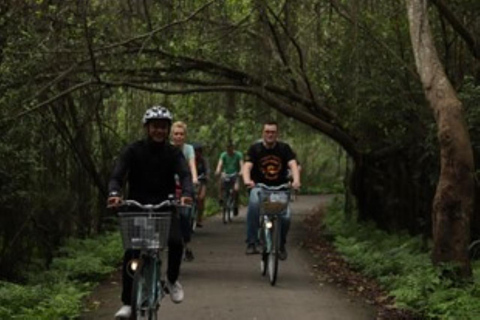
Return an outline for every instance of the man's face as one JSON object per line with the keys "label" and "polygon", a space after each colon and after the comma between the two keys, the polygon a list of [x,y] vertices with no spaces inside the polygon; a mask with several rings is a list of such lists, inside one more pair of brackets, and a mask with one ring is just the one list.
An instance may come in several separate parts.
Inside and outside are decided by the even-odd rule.
{"label": "man's face", "polygon": [[273,144],[277,141],[278,135],[278,130],[277,125],[267,124],[265,124],[263,130],[262,137],[266,144]]}
{"label": "man's face", "polygon": [[173,144],[177,146],[181,146],[184,144],[185,140],[185,132],[183,128],[179,127],[175,127],[172,132],[172,136]]}
{"label": "man's face", "polygon": [[234,149],[234,148],[231,144],[230,146],[227,146],[227,153],[231,155],[232,153],[233,155]]}
{"label": "man's face", "polygon": [[147,131],[149,136],[153,141],[158,142],[163,142],[167,139],[168,135],[169,123],[167,120],[152,120],[148,122],[147,127]]}

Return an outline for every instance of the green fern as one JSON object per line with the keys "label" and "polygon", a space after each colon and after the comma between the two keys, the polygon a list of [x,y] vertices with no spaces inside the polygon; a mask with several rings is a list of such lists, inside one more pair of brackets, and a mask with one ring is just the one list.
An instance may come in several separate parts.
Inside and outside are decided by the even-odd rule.
{"label": "green fern", "polygon": [[120,262],[123,252],[121,241],[118,233],[113,233],[90,239],[70,239],[59,251],[59,256],[54,259],[49,270],[31,270],[28,278],[30,283],[22,285],[5,282],[0,282],[0,319],[4,320],[15,319],[29,320],[76,319],[81,312],[83,297],[89,294],[94,284],[112,272]]}
{"label": "green fern", "polygon": [[473,283],[457,283],[441,275],[454,267],[446,265],[439,267],[434,267],[430,261],[429,254],[423,250],[424,244],[419,237],[413,237],[407,234],[390,234],[377,228],[372,223],[358,223],[354,217],[348,220],[342,212],[343,204],[343,199],[337,198],[330,207],[325,222],[328,231],[336,235],[334,243],[337,249],[351,266],[368,276],[376,278],[381,285],[395,298],[395,302],[398,307],[408,309],[432,319],[480,319],[480,262],[473,263],[474,275]]}

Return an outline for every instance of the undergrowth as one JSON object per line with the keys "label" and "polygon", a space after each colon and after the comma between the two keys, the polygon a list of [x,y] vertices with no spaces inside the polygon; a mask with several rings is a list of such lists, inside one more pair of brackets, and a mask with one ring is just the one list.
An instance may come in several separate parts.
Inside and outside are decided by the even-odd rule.
{"label": "undergrowth", "polygon": [[393,234],[380,230],[370,223],[360,223],[353,217],[348,220],[343,212],[343,201],[340,197],[332,203],[325,218],[325,223],[328,231],[336,236],[334,242],[337,249],[354,269],[358,270],[367,276],[376,279],[395,299],[397,307],[408,309],[428,319],[480,319],[480,263],[473,263],[474,277],[471,281],[455,281],[443,276],[452,266],[433,267],[429,257],[429,252],[425,252],[421,237],[414,237],[405,233]]}
{"label": "undergrowth", "polygon": [[120,261],[123,254],[119,233],[110,233],[90,239],[70,239],[59,251],[58,255],[47,270],[42,270],[39,264],[34,264],[26,273],[27,282],[23,284],[18,284],[7,282],[0,282],[0,319],[44,320],[61,319],[74,319],[82,313],[82,298],[89,294],[96,283],[115,270]]}

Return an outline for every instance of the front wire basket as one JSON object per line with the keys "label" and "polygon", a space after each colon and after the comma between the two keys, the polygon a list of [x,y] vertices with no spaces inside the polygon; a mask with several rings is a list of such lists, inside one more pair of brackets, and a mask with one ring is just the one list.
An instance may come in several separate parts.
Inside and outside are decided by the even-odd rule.
{"label": "front wire basket", "polygon": [[164,249],[167,245],[169,236],[171,220],[171,212],[119,212],[119,219],[124,249]]}
{"label": "front wire basket", "polygon": [[263,190],[260,193],[260,209],[262,214],[267,215],[275,215],[282,214],[286,213],[288,207],[290,195],[290,190],[275,191],[271,191]]}

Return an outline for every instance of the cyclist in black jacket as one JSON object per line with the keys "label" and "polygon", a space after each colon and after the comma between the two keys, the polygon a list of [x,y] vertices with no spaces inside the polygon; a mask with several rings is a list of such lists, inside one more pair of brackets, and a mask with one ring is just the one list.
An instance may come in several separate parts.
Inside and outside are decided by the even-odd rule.
{"label": "cyclist in black jacket", "polygon": [[[179,175],[182,188],[181,204],[191,202],[193,190],[190,170],[183,154],[180,150],[169,143],[168,138],[172,122],[172,115],[165,107],[155,106],[147,110],[143,118],[143,123],[147,133],[147,138],[128,145],[122,152],[115,165],[109,184],[108,207],[116,207],[121,204],[122,198],[121,191],[126,179],[128,186],[128,198],[144,204],[156,204],[168,199],[168,196],[175,193],[175,174]],[[178,216],[173,214],[171,224],[168,257],[167,283],[172,301],[178,303],[182,301],[184,295],[182,287],[178,280],[183,252],[183,245]],[[123,280],[122,301],[124,305],[116,314],[115,318],[129,318],[131,313],[131,302],[132,280],[127,273],[128,264],[130,260],[138,257],[139,250],[127,250],[124,255],[123,270]]]}

